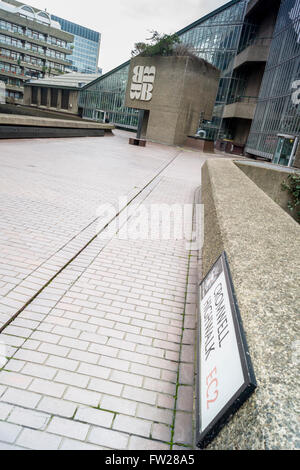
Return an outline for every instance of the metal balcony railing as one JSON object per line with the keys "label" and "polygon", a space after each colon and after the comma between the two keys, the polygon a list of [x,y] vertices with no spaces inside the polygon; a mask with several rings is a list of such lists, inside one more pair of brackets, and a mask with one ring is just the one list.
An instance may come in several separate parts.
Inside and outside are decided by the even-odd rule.
{"label": "metal balcony railing", "polygon": [[270,46],[272,39],[272,37],[255,37],[251,39],[250,39],[246,42],[242,44],[241,45],[239,48],[238,53],[240,53],[246,49],[251,46]]}
{"label": "metal balcony railing", "polygon": [[257,95],[256,97],[252,96],[237,95],[235,96],[228,97],[227,104],[239,103],[252,104],[256,104],[258,99]]}

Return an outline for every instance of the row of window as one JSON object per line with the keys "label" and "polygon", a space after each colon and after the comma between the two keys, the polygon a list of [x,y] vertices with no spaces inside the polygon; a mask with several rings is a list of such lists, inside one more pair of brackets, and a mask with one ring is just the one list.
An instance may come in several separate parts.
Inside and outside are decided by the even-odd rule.
{"label": "row of window", "polygon": [[23,86],[22,82],[21,80],[17,78],[7,77],[1,77],[0,81],[5,83],[7,85],[19,86],[19,87]]}
{"label": "row of window", "polygon": [[22,67],[17,66],[12,64],[4,63],[0,61],[0,73],[3,72],[7,72],[11,73],[20,74],[18,75],[24,74],[21,68]]}
{"label": "row of window", "polygon": [[23,94],[19,92],[9,90],[5,90],[5,96],[10,98],[17,99],[21,99],[23,98]]}
{"label": "row of window", "polygon": [[0,54],[1,56],[5,56],[13,60],[16,60],[20,59],[21,56],[20,53],[19,53],[2,48],[0,48]]}
{"label": "row of window", "polygon": [[66,48],[67,48],[67,42],[63,40],[56,38],[52,36],[48,36],[44,34],[28,29],[26,31],[26,35],[31,38],[40,40],[41,41],[46,42],[49,44],[55,45],[59,47]]}
{"label": "row of window", "polygon": [[[45,52],[43,48],[43,47],[32,44],[28,42],[25,43],[25,48],[22,43],[23,42],[18,39],[11,38],[10,36],[5,36],[2,34],[0,34],[0,43],[5,44],[16,47],[20,49],[24,49],[27,51],[31,51],[42,55],[45,56]],[[58,58],[56,59],[66,60],[65,55],[63,53],[47,49],[46,54],[47,57]]]}
{"label": "row of window", "polygon": [[21,60],[24,62],[28,63],[42,67],[44,66],[52,68],[63,72],[65,68],[64,65],[58,64],[51,61],[46,61],[39,58],[34,57],[27,55],[23,56],[19,53],[2,48],[0,48],[0,54],[1,56],[5,56],[13,60]]}
{"label": "row of window", "polygon": [[59,59],[64,60],[66,59],[66,55],[63,53],[56,51],[47,49],[46,52],[46,56],[54,58],[58,58]]}
{"label": "row of window", "polygon": [[67,48],[67,42],[65,41],[52,36],[49,36],[40,32],[35,31],[27,28],[22,28],[24,27],[2,20],[0,20],[0,29],[5,30],[23,35],[25,34],[27,36],[33,39],[35,39],[41,41],[46,42],[49,44],[55,45],[63,48]]}

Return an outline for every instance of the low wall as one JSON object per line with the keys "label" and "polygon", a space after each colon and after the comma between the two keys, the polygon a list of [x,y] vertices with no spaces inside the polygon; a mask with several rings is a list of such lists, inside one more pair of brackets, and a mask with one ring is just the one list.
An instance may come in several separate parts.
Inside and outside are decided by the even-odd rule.
{"label": "low wall", "polygon": [[115,127],[110,124],[80,121],[73,121],[60,119],[40,118],[29,116],[12,115],[0,114],[0,139],[45,138],[81,137],[96,136],[104,136],[106,131],[111,133]]}
{"label": "low wall", "polygon": [[273,166],[271,169],[271,163],[266,165],[257,163],[236,161],[235,164],[260,188],[275,202],[295,219],[297,218],[296,209],[292,213],[288,207],[288,202],[291,198],[289,192],[282,190],[281,186],[283,182],[287,180],[289,174],[292,174],[296,171]]}
{"label": "low wall", "polygon": [[212,159],[205,163],[202,173],[202,202],[204,206],[204,216],[203,277],[224,249],[227,254],[234,285],[258,386],[256,391],[234,416],[207,449],[297,449],[298,415],[299,405],[296,400],[298,385],[297,376],[299,365],[295,348],[298,336],[296,331],[297,317],[300,310],[299,285],[300,259],[300,226],[286,213],[235,165],[233,161],[222,159]]}
{"label": "low wall", "polygon": [[26,106],[22,105],[0,104],[0,114],[8,114],[21,115],[38,117],[53,118],[68,120],[80,120],[85,121],[78,116],[79,115],[74,115],[62,112],[58,112],[50,110],[44,109],[40,109],[35,107]]}

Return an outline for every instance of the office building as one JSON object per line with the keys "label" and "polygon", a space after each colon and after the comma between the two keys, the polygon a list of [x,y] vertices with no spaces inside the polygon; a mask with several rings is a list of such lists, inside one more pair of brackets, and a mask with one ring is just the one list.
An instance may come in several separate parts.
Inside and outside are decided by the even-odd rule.
{"label": "office building", "polygon": [[76,72],[92,74],[98,73],[100,72],[98,67],[101,37],[100,33],[53,15],[50,15],[52,19],[60,24],[62,30],[71,34],[74,35],[74,46],[71,58],[71,69]]}
{"label": "office building", "polygon": [[5,82],[7,102],[22,102],[24,81],[34,78],[40,78],[44,76],[54,76],[64,73],[69,70],[70,65],[69,58],[72,53],[71,45],[74,39],[72,35],[61,30],[59,23],[55,22],[46,11],[41,11],[37,9],[13,0],[0,1],[0,81]]}

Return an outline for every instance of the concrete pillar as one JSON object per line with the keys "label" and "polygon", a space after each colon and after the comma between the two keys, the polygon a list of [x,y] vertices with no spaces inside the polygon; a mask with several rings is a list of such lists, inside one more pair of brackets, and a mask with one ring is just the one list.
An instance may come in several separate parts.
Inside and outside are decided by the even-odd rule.
{"label": "concrete pillar", "polygon": [[57,106],[57,110],[60,110],[61,109],[62,95],[62,91],[60,88],[58,91]]}
{"label": "concrete pillar", "polygon": [[41,87],[38,87],[37,94],[37,105],[40,106],[41,104]]}
{"label": "concrete pillar", "polygon": [[51,90],[49,87],[47,90],[47,108],[50,108],[51,106]]}

